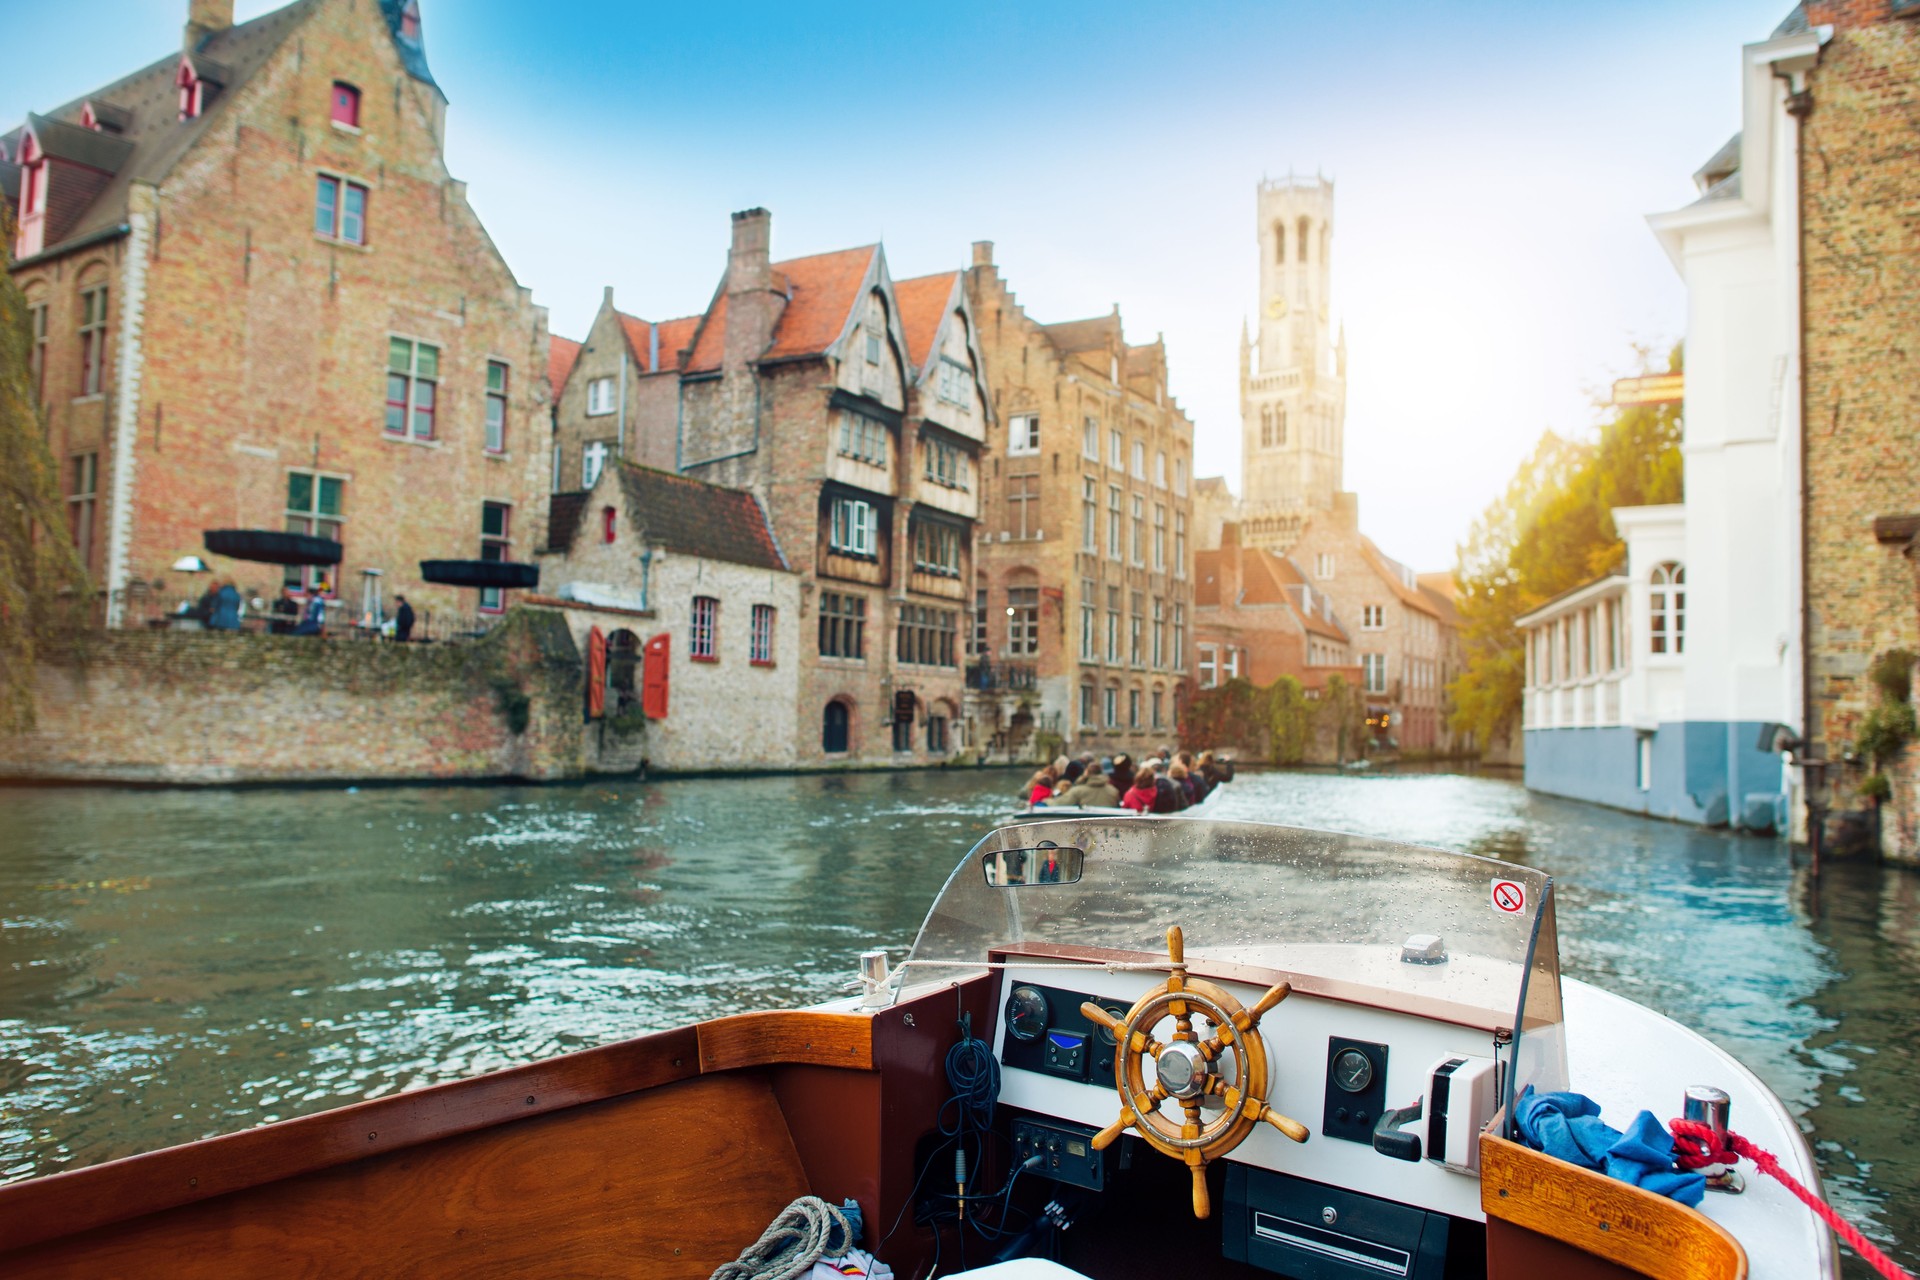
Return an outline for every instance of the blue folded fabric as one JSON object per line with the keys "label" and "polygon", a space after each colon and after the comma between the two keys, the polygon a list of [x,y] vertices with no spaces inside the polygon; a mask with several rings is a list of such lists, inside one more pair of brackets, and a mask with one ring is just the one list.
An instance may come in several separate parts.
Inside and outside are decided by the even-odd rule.
{"label": "blue folded fabric", "polygon": [[1691,1206],[1698,1205],[1705,1191],[1705,1175],[1675,1169],[1672,1137],[1649,1111],[1640,1110],[1624,1134],[1601,1121],[1599,1105],[1584,1095],[1567,1092],[1540,1094],[1529,1085],[1515,1104],[1515,1119],[1524,1140],[1534,1149]]}

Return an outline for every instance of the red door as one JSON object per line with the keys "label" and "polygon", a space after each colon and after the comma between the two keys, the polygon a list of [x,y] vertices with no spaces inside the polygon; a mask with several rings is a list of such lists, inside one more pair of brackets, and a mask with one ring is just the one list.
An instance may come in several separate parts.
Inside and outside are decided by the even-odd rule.
{"label": "red door", "polygon": [[643,713],[647,719],[664,719],[668,713],[669,696],[671,636],[663,632],[650,639],[644,649],[642,701]]}

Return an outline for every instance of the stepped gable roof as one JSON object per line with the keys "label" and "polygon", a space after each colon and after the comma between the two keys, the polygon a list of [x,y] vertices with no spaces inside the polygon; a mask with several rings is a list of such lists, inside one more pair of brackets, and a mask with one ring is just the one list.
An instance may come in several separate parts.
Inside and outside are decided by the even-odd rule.
{"label": "stepped gable roof", "polygon": [[[189,148],[222,114],[223,106],[316,8],[320,0],[295,0],[281,9],[207,35],[189,55],[195,66],[224,77],[221,88],[195,120],[178,120],[178,94],[175,77],[184,54],[175,49],[143,68],[42,115],[29,116],[29,124],[50,154],[114,174],[71,225],[58,230],[42,252],[56,251],[73,240],[115,229],[126,222],[130,185],[135,181],[160,183]],[[83,110],[89,101],[117,106],[127,114],[123,134],[97,133],[79,125]]]}
{"label": "stepped gable roof", "polygon": [[1124,345],[1120,319],[1117,310],[1104,316],[1039,326],[1040,330],[1061,353],[1066,354],[1105,348],[1112,344]]}
{"label": "stepped gable roof", "polygon": [[571,549],[589,495],[588,491],[556,492],[550,495],[547,544],[542,551],[561,555]]}
{"label": "stepped gable roof", "polygon": [[1380,551],[1371,539],[1361,536],[1359,542],[1363,558],[1381,579],[1386,582],[1401,603],[1437,618],[1441,617],[1438,605],[1414,585],[1410,585],[1402,575],[1402,566]]}
{"label": "stepped gable roof", "polygon": [[908,347],[908,359],[914,370],[924,369],[933,353],[933,345],[941,326],[950,310],[961,273],[956,270],[894,282],[893,289]]}
{"label": "stepped gable roof", "polygon": [[[767,349],[756,357],[761,360],[797,359],[824,354],[843,334],[879,246],[875,244],[774,263],[772,269],[772,289],[786,298]],[[693,374],[711,373],[720,370],[726,323],[727,297],[724,282],[700,324],[694,348],[682,371]]]}
{"label": "stepped gable roof", "polygon": [[760,568],[784,571],[789,567],[775,542],[764,511],[753,494],[624,461],[618,464],[618,475],[625,495],[629,520],[644,530],[648,542],[673,551]]}
{"label": "stepped gable roof", "polygon": [[548,366],[549,381],[556,399],[566,383],[582,349],[582,343],[551,333]]}

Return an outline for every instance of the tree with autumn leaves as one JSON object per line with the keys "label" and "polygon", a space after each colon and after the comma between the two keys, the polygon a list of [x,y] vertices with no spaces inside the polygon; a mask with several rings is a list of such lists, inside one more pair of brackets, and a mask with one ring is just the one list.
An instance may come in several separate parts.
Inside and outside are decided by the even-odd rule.
{"label": "tree with autumn leaves", "polygon": [[[59,495],[57,469],[46,442],[44,422],[34,396],[29,362],[30,336],[25,296],[10,274],[0,270],[0,733],[30,728],[34,720],[33,681],[36,657],[53,651],[72,656],[83,649],[90,606],[89,583],[69,535]],[[0,244],[12,244],[14,231],[6,206],[0,204]]]}
{"label": "tree with autumn leaves", "polygon": [[[1625,547],[1614,526],[1612,508],[1676,503],[1682,500],[1681,414],[1679,405],[1641,405],[1616,408],[1592,441],[1573,441],[1548,431],[1518,470],[1504,495],[1488,508],[1459,549],[1455,574],[1466,666],[1448,687],[1451,727],[1487,745],[1510,732],[1519,724],[1525,677],[1525,653],[1514,621],[1558,595],[1615,571],[1624,564]],[[1682,372],[1682,350],[1676,346],[1668,360],[1668,372]],[[1643,370],[1653,363],[1641,352]]]}

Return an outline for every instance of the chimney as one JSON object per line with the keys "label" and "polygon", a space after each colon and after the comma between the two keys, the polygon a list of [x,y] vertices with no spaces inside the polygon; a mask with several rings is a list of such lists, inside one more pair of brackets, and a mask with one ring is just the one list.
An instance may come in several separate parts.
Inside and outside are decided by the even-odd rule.
{"label": "chimney", "polygon": [[722,365],[727,372],[743,370],[766,351],[785,300],[774,293],[770,256],[770,213],[763,208],[754,208],[732,214],[732,238],[724,296],[725,308]]}
{"label": "chimney", "polygon": [[772,280],[770,262],[770,212],[758,207],[732,214],[732,245],[729,258],[727,294],[770,289]]}
{"label": "chimney", "polygon": [[993,242],[989,240],[973,241],[972,248],[972,265],[978,267],[994,265],[993,260]]}
{"label": "chimney", "polygon": [[207,37],[232,26],[234,9],[233,0],[189,0],[187,21],[184,34],[184,47],[187,52],[195,51]]}

